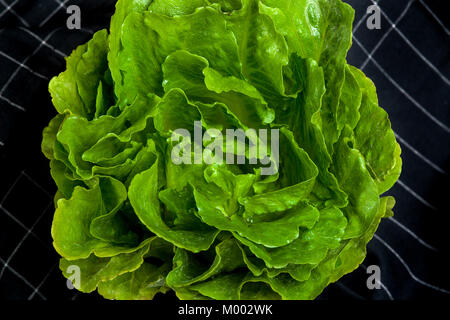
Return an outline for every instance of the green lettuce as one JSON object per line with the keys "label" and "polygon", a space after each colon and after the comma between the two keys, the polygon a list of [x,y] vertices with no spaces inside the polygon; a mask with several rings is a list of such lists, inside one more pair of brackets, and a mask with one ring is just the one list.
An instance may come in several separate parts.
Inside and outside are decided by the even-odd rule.
{"label": "green lettuce", "polygon": [[[157,294],[173,290],[180,299],[314,299],[331,283],[357,268],[365,257],[367,244],[372,238],[382,218],[392,216],[394,198],[381,196],[399,179],[402,164],[401,153],[386,112],[379,106],[375,86],[360,70],[347,64],[346,56],[350,47],[354,10],[340,0],[119,0],[109,30],[98,31],[88,43],[77,48],[67,59],[67,70],[50,81],[49,89],[57,114],[44,131],[41,150],[50,161],[51,174],[57,186],[52,234],[56,251],[61,255],[60,268],[78,290],[88,293],[96,290],[107,299],[151,299]],[[221,161],[175,164],[171,156],[179,145],[172,139],[178,128],[194,134],[197,123],[203,131],[225,133],[227,129],[266,129],[279,131],[279,156],[269,142],[265,145],[271,161],[278,157],[277,171],[269,176],[263,174],[262,158],[258,153],[256,161],[247,151],[241,164],[226,164]],[[237,156],[238,144],[221,145],[228,155]],[[204,140],[193,148],[207,148],[212,141]],[[74,265],[80,272],[78,282],[73,277]],[[244,144],[250,150],[255,141],[248,139]]]}

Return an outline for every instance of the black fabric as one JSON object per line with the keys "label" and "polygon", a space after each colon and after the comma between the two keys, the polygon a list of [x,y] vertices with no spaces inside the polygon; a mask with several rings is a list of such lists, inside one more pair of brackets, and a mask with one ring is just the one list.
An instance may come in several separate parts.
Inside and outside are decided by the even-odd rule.
{"label": "black fabric", "polygon": [[[377,86],[380,103],[388,112],[403,149],[404,170],[399,183],[388,193],[397,199],[395,220],[385,220],[369,245],[367,258],[361,267],[326,289],[319,299],[341,300],[352,299],[376,300],[393,299],[444,299],[449,297],[450,279],[444,259],[449,251],[449,192],[450,98],[449,94],[450,60],[448,17],[444,0],[378,0],[382,12],[381,30],[368,30],[365,18],[354,34],[354,43],[348,58],[349,62],[358,67],[364,66],[364,70]],[[98,294],[84,295],[69,290],[58,268],[58,257],[53,248],[50,233],[53,210],[52,197],[56,189],[50,177],[48,162],[40,152],[41,132],[55,113],[47,91],[48,80],[65,69],[64,57],[78,45],[87,41],[95,31],[108,26],[116,2],[111,0],[81,1],[47,0],[0,0],[0,300],[53,299],[64,300],[77,299],[92,300],[99,299]],[[73,4],[79,5],[82,13],[82,30],[67,30],[66,25],[66,7]],[[377,265],[381,268],[383,288],[379,290],[368,290],[366,284],[368,276],[364,269],[371,265]],[[365,15],[367,8],[373,2],[368,0],[347,0],[356,10],[355,27]],[[175,299],[172,294],[157,299]]]}

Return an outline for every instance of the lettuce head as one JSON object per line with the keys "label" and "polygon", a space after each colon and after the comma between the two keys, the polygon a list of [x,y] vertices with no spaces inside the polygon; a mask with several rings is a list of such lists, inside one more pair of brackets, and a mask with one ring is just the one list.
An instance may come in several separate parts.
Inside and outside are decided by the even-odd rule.
{"label": "lettuce head", "polygon": [[[56,251],[61,255],[60,268],[78,290],[88,293],[96,290],[107,299],[151,299],[158,293],[174,291],[180,299],[314,299],[331,283],[357,268],[366,256],[366,245],[372,238],[382,218],[391,216],[395,199],[381,196],[393,186],[401,172],[400,148],[396,141],[387,113],[379,106],[374,85],[361,71],[345,62],[351,43],[354,10],[340,0],[118,0],[109,30],[98,31],[89,42],[80,46],[68,57],[66,70],[51,80],[49,88],[57,114],[43,133],[42,151],[50,161],[51,174],[57,186],[52,234]],[[250,161],[250,152],[244,153],[244,161],[228,164],[224,162],[174,163],[171,156],[179,144],[171,138],[179,127],[193,134],[198,129],[222,133],[228,130],[277,130],[279,141],[278,169],[273,175],[262,175],[263,161]],[[207,139],[184,152],[189,158],[195,149],[208,147]],[[228,156],[234,157],[239,147],[224,147]],[[271,158],[274,152],[267,143],[264,147]],[[244,144],[250,150],[251,141],[247,139]]]}

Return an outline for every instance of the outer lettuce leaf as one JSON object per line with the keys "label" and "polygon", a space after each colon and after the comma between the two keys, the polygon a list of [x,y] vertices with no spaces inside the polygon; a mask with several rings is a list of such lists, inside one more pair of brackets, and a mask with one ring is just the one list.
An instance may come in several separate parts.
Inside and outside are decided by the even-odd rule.
{"label": "outer lettuce leaf", "polygon": [[54,247],[62,256],[69,260],[84,259],[94,253],[98,256],[112,256],[129,249],[129,246],[123,245],[116,245],[107,241],[102,240],[98,237],[104,232],[114,239],[116,243],[123,243],[123,237],[133,237],[126,228],[123,228],[123,221],[110,219],[111,224],[114,229],[114,233],[97,225],[95,221],[107,215],[110,218],[120,209],[127,197],[125,188],[121,182],[111,178],[99,178],[94,183],[91,189],[85,189],[80,187],[76,187],[73,193],[72,198],[68,200],[60,199],[56,210],[52,227],[52,234],[54,241]]}
{"label": "outer lettuce leaf", "polygon": [[385,197],[380,199],[380,205],[375,218],[372,223],[363,235],[346,242],[340,250],[330,282],[336,281],[346,274],[356,269],[363,262],[366,255],[366,247],[368,243],[373,237],[382,218],[388,217],[392,216],[392,209],[395,204],[395,200],[391,197]]}
{"label": "outer lettuce leaf", "polygon": [[96,33],[90,42],[77,48],[67,60],[67,70],[51,80],[49,87],[55,109],[61,114],[67,111],[75,115],[92,118],[95,112],[95,105],[98,88],[102,83],[108,68],[106,57],[108,44],[108,34],[105,29]]}
{"label": "outer lettuce leaf", "polygon": [[368,169],[376,183],[380,194],[382,194],[390,189],[400,176],[402,166],[401,151],[400,147],[396,140],[395,135],[391,128],[391,124],[387,114],[383,109],[378,106],[378,101],[374,84],[359,70],[350,66],[349,68],[363,91],[363,99],[361,105],[361,118],[355,130],[355,146],[364,155]]}
{"label": "outer lettuce leaf", "polygon": [[[122,30],[124,22],[128,15],[134,12],[142,12],[148,9],[149,6],[154,0],[122,0],[117,2],[116,6],[116,10],[111,20],[109,43],[109,51],[107,55],[108,62],[114,84],[114,90],[116,97],[120,97],[120,89],[123,85],[123,75],[119,67],[121,52],[123,48],[121,36],[123,31]],[[124,104],[130,103],[132,100],[128,101],[124,101]]]}
{"label": "outer lettuce leaf", "polygon": [[42,151],[46,158],[53,161],[55,152],[54,148],[56,141],[56,136],[65,117],[65,115],[58,114],[56,117],[51,120],[48,126],[44,129],[43,134],[43,138],[41,146]]}
{"label": "outer lettuce leaf", "polygon": [[98,292],[107,299],[126,300],[152,300],[157,293],[166,293],[169,289],[164,284],[165,276],[170,268],[170,264],[165,264],[159,267],[145,262],[137,271],[124,274],[108,282],[101,282],[98,288]]}
{"label": "outer lettuce leaf", "polygon": [[[106,115],[92,121],[76,116],[70,116],[66,118],[57,135],[57,140],[66,151],[67,157],[58,158],[58,160],[67,160],[75,170],[75,174],[85,180],[91,179],[95,173],[111,175],[115,173],[118,179],[123,180],[127,176],[134,166],[134,163],[129,163],[134,159],[124,157],[124,162],[120,164],[111,163],[111,167],[96,166],[93,162],[93,158],[97,158],[100,163],[104,158],[108,152],[113,155],[118,152],[116,147],[120,147],[119,152],[125,151],[126,142],[130,142],[135,139],[135,135],[147,129],[147,120],[153,111],[152,106],[156,106],[159,98],[154,96],[144,100],[138,100],[133,104],[128,107],[117,117]],[[129,122],[134,125],[128,126]]]}
{"label": "outer lettuce leaf", "polygon": [[154,238],[144,242],[132,252],[128,253],[124,253],[110,258],[99,258],[93,255],[86,259],[71,261],[65,259],[61,259],[60,264],[60,268],[65,276],[69,277],[70,266],[76,266],[80,268],[80,287],[75,288],[81,291],[89,293],[96,289],[100,282],[104,282],[109,281],[123,274],[134,271],[140,267],[144,261],[144,256],[148,251],[150,247],[150,243]]}
{"label": "outer lettuce leaf", "polygon": [[379,199],[377,187],[365,165],[364,158],[358,150],[353,148],[354,140],[352,132],[348,126],[343,131],[339,141],[336,146],[336,151],[332,170],[335,174],[341,187],[349,195],[349,204],[344,211],[349,223],[346,233],[346,238],[352,238],[357,237],[366,231],[374,219],[379,207]]}

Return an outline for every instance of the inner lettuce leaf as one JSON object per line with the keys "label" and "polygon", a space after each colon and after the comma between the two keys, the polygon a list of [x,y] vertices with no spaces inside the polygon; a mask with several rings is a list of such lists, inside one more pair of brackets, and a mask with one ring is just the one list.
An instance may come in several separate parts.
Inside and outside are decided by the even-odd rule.
{"label": "inner lettuce leaf", "polygon": [[[49,90],[57,113],[43,133],[42,152],[50,160],[50,171],[58,190],[55,196],[55,212],[51,231],[55,249],[61,256],[60,269],[79,291],[89,293],[96,290],[107,299],[132,300],[153,299],[156,294],[172,291],[181,299],[315,299],[330,284],[356,269],[364,261],[367,246],[383,218],[392,216],[395,200],[385,194],[399,178],[402,166],[401,152],[387,114],[379,105],[375,86],[361,71],[347,63],[346,56],[350,47],[354,10],[340,0],[118,0],[109,30],[97,31],[88,43],[80,46],[68,57],[66,70],[50,81]],[[218,141],[228,130],[237,130],[248,134],[244,140]],[[264,140],[249,133],[265,131],[272,133]],[[181,163],[172,159],[176,153],[183,156]],[[208,150],[198,162],[198,150]],[[269,166],[277,169],[269,175],[265,174]],[[203,139],[193,139],[200,129]],[[220,150],[225,158],[216,157]]]}

